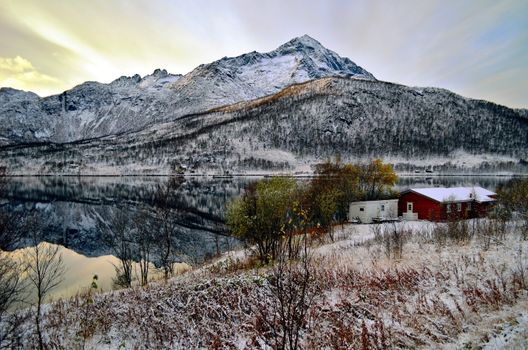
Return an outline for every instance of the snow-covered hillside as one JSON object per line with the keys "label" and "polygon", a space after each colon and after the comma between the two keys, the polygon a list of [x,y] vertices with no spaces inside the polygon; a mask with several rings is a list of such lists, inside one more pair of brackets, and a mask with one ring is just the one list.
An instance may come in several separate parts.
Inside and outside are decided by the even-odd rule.
{"label": "snow-covered hillside", "polygon": [[[70,299],[46,305],[42,322],[45,342],[57,348],[108,349],[132,348],[137,349],[272,349],[290,334],[299,335],[299,348],[307,349],[525,349],[528,332],[528,242],[522,238],[514,222],[507,223],[505,231],[487,231],[492,227],[486,219],[459,223],[467,229],[468,238],[461,242],[443,235],[455,229],[453,225],[416,222],[381,225],[350,225],[335,227],[337,241],[329,243],[320,237],[314,242],[306,269],[294,264],[281,268],[256,264],[245,251],[229,252],[217,261],[162,283],[151,282],[148,287],[102,293],[91,290]],[[37,342],[33,319],[28,317],[14,342],[22,349],[35,349]],[[399,232],[402,241],[401,256],[394,257],[387,239]],[[22,310],[19,315],[30,315],[29,311]]]}
{"label": "snow-covered hillside", "polygon": [[383,157],[394,163],[416,164],[439,171],[464,169],[492,172],[504,166],[523,170],[528,158],[528,120],[514,110],[484,101],[467,99],[445,90],[435,89],[419,89],[373,80],[334,77],[320,79],[288,87],[277,94],[212,110],[204,113],[189,114],[174,121],[153,125],[137,132],[66,144],[19,145],[0,149],[1,161],[10,173],[55,174],[134,174],[169,173],[180,166],[199,173],[211,173],[263,171],[294,171],[339,154],[346,160],[368,159],[374,157]]}
{"label": "snow-covered hillside", "polygon": [[310,37],[304,36],[293,40],[268,53],[254,52],[200,66],[184,76],[173,75],[159,69],[146,76],[121,77],[109,84],[87,82],[61,94],[41,99],[35,94],[8,89],[0,89],[0,167],[6,167],[9,174],[152,174],[169,173],[183,164],[197,172],[214,173],[311,169],[309,165],[339,154],[347,161],[381,156],[405,171],[419,164],[424,169],[436,166],[438,170],[468,169],[491,172],[499,170],[525,171],[528,164],[528,119],[526,110],[509,108],[484,101],[467,99],[444,89],[410,87],[379,81],[363,68],[327,49]]}

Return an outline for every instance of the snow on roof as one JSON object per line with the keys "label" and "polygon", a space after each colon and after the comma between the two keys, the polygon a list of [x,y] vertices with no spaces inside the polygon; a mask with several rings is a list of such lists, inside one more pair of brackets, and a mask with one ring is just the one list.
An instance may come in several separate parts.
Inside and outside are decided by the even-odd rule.
{"label": "snow on roof", "polygon": [[477,187],[459,187],[447,188],[443,187],[431,188],[412,188],[408,190],[432,199],[439,202],[459,202],[475,200],[478,202],[488,202],[496,200],[490,196],[496,195],[497,194],[481,187],[475,186]]}

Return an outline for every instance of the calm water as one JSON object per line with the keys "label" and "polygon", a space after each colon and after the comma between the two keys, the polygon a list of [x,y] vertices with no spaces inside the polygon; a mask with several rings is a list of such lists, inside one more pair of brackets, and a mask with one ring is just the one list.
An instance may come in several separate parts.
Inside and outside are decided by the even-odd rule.
{"label": "calm water", "polygon": [[[62,245],[83,255],[92,257],[111,254],[112,250],[102,241],[102,231],[106,225],[112,225],[112,218],[119,215],[134,218],[141,212],[150,215],[155,215],[153,211],[157,195],[166,189],[169,179],[165,177],[18,177],[9,179],[0,202],[3,210],[32,216],[42,231],[42,239],[48,242]],[[171,217],[177,227],[177,233],[174,238],[178,254],[182,261],[197,262],[217,253],[231,248],[237,244],[236,240],[227,237],[224,222],[225,202],[239,194],[251,179],[226,180],[201,177],[182,179],[171,185],[171,193],[169,205],[172,209]],[[19,244],[25,246],[31,244],[26,238]]]}
{"label": "calm water", "polygon": [[[69,271],[66,280],[67,294],[75,293],[80,287],[88,285],[93,274],[106,278],[105,287],[109,288],[116,261],[111,249],[102,238],[103,226],[112,224],[112,218],[119,214],[132,218],[140,212],[153,216],[157,193],[164,190],[169,182],[167,177],[16,177],[9,178],[3,189],[0,199],[0,210],[32,217],[42,232],[42,241],[60,245]],[[173,213],[171,217],[177,223],[177,233],[173,239],[179,261],[193,264],[240,245],[238,241],[227,236],[224,221],[226,202],[240,194],[248,184],[259,179],[255,177],[215,178],[211,177],[188,177],[171,183],[172,195],[170,205]],[[399,191],[411,187],[456,186],[480,186],[493,190],[501,183],[507,181],[509,177],[401,177],[396,187]],[[33,242],[24,236],[17,248],[31,246]],[[66,294],[63,288],[57,295]]]}
{"label": "calm water", "polygon": [[[141,211],[150,212],[156,201],[156,195],[165,188],[169,180],[165,177],[17,177],[9,179],[0,198],[0,210],[20,213],[24,215],[30,214],[35,217],[42,232],[43,241],[62,245],[83,255],[91,257],[112,254],[111,250],[101,240],[102,225],[111,223],[113,217],[121,213],[132,217]],[[226,202],[239,195],[248,184],[259,179],[255,177],[216,178],[210,177],[190,177],[179,180],[172,187],[172,200],[170,205],[174,208],[172,218],[177,223],[178,233],[175,244],[182,260],[195,262],[231,248],[238,243],[227,236],[224,224],[225,206]],[[507,181],[509,177],[451,177],[401,177],[396,187],[400,190],[412,187],[455,186],[468,186],[477,185],[493,190],[501,183]],[[22,240],[21,246],[29,245],[29,240]]]}

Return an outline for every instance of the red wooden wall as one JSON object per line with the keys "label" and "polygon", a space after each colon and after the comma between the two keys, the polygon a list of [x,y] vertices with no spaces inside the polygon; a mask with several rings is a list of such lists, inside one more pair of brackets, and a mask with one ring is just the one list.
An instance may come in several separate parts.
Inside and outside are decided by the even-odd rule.
{"label": "red wooden wall", "polygon": [[402,213],[407,211],[407,203],[412,201],[413,205],[413,212],[418,214],[418,220],[425,220],[438,221],[443,219],[443,213],[441,204],[428,198],[413,192],[408,192],[401,195],[398,203],[399,215],[402,215]]}
{"label": "red wooden wall", "polygon": [[[429,198],[413,192],[407,192],[400,196],[398,204],[398,216],[407,211],[407,202],[413,202],[413,212],[418,214],[418,220],[445,221],[449,219],[462,219],[480,217],[486,216],[491,208],[494,202],[486,203],[471,202],[471,208],[469,207],[470,202],[460,202],[461,208],[460,212],[456,203],[440,203]],[[451,212],[447,214],[447,205],[451,206]]]}

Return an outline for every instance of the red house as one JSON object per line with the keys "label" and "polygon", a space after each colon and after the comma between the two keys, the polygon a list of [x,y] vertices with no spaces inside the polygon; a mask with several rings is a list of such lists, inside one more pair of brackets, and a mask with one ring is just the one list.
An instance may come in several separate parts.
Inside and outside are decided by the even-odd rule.
{"label": "red house", "polygon": [[496,193],[490,191],[480,187],[467,187],[439,188],[414,188],[401,192],[398,204],[398,214],[407,220],[415,220],[446,221],[452,219],[460,219],[482,217],[486,215],[494,203],[495,199]]}

